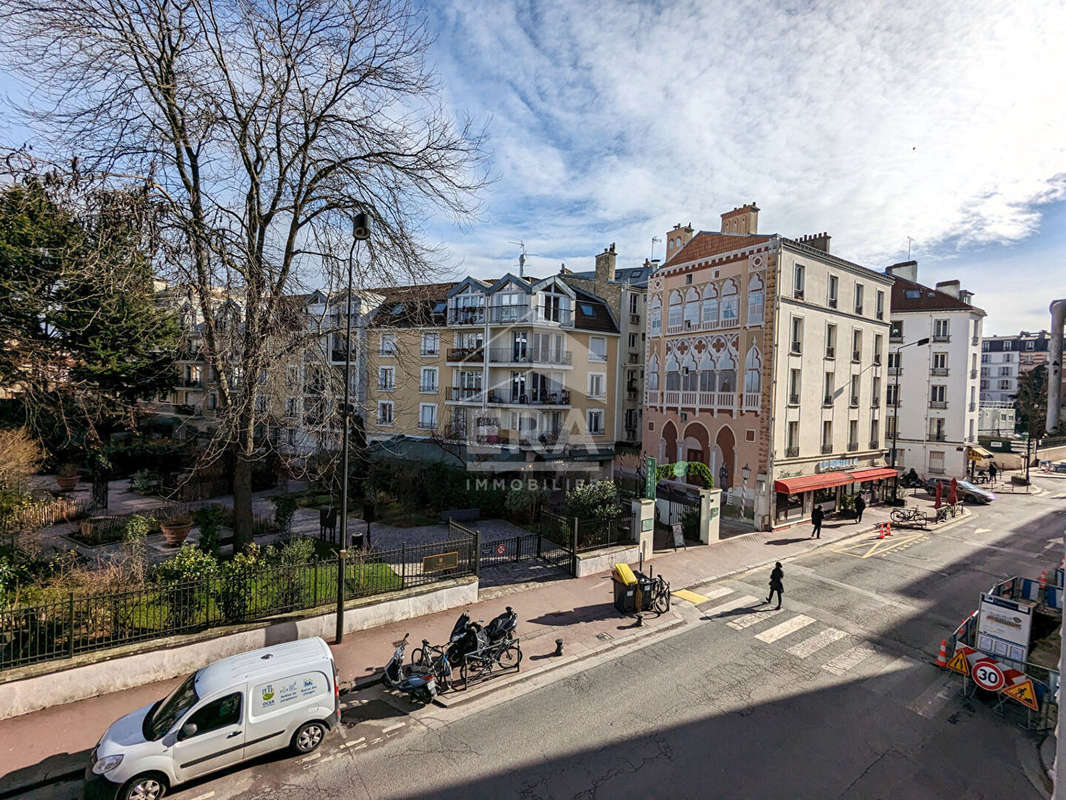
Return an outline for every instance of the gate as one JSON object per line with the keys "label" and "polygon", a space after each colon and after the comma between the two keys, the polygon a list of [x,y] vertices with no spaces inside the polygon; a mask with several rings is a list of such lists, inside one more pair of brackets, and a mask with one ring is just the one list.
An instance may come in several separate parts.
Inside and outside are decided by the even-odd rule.
{"label": "gate", "polygon": [[[470,537],[478,554],[477,573],[482,569],[489,569],[530,560],[541,560],[553,566],[564,567],[573,574],[572,551],[560,543],[566,541],[565,537],[569,535],[569,528],[559,529],[559,535],[553,536],[546,532],[543,521],[539,532],[527,533],[485,541],[478,530],[450,521],[449,532],[452,537],[465,535]],[[554,533],[558,528],[550,524],[547,529]]]}

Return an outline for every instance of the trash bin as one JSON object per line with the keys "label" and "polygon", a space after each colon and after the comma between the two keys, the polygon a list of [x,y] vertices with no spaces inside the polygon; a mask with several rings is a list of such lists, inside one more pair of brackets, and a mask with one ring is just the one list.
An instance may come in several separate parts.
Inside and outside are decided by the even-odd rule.
{"label": "trash bin", "polygon": [[616,564],[612,572],[612,579],[614,591],[614,606],[621,613],[626,614],[636,612],[636,594],[638,586],[637,579],[628,565],[624,564]]}

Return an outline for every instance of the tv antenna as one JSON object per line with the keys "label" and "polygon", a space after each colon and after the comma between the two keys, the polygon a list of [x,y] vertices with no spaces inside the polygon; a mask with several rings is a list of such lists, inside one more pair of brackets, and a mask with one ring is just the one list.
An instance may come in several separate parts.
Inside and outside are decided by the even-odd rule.
{"label": "tv antenna", "polygon": [[520,253],[518,261],[519,269],[519,277],[523,278],[525,277],[524,272],[527,256],[533,255],[534,256],[538,256],[541,254],[527,254],[525,242],[520,240],[518,241],[511,241],[507,243],[517,245],[520,247]]}
{"label": "tv antenna", "polygon": [[651,236],[651,252],[649,256],[649,260],[654,260],[654,252],[656,243],[661,243],[662,241],[661,237]]}

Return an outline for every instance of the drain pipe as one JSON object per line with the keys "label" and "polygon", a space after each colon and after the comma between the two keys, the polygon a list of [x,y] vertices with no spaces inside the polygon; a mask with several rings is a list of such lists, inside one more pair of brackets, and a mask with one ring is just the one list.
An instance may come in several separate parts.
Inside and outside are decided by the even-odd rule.
{"label": "drain pipe", "polygon": [[1066,298],[1053,301],[1050,305],[1050,311],[1052,316],[1051,327],[1051,339],[1049,344],[1048,401],[1046,424],[1045,428],[1049,433],[1059,425],[1062,400],[1063,329],[1066,322]]}

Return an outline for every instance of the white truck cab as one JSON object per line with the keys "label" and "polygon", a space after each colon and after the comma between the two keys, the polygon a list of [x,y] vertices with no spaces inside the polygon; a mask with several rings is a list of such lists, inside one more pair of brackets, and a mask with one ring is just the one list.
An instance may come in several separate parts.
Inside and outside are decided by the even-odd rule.
{"label": "white truck cab", "polygon": [[318,637],[276,645],[223,659],[191,674],[165,698],[123,717],[110,726],[92,752],[86,772],[87,797],[97,793],[126,800],[158,800],[173,786],[286,746],[300,754],[312,752],[339,720],[339,689],[335,664],[326,642]]}

